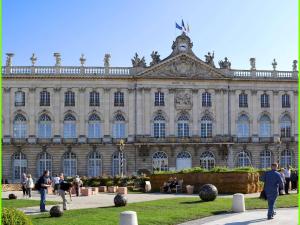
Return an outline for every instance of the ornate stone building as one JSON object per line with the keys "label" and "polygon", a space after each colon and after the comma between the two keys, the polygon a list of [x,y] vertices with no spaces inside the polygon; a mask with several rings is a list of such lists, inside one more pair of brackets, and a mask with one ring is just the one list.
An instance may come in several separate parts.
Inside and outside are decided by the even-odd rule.
{"label": "ornate stone building", "polygon": [[123,163],[126,174],[132,174],[142,170],[177,170],[199,166],[209,169],[215,166],[242,167],[246,166],[269,167],[271,162],[279,161],[282,167],[291,164],[297,167],[297,122],[297,103],[298,99],[297,84],[298,78],[297,61],[293,61],[293,71],[278,71],[276,61],[272,62],[273,70],[256,70],[255,59],[250,58],[250,70],[236,70],[231,68],[231,64],[227,58],[219,62],[219,68],[214,65],[214,54],[208,53],[203,61],[192,52],[193,45],[188,36],[182,34],[173,42],[171,55],[162,60],[156,51],[151,54],[152,62],[147,67],[144,59],[136,54],[132,60],[133,67],[109,67],[110,54],[105,55],[103,67],[86,67],[84,55],[80,59],[81,66],[62,66],[60,53],[54,53],[56,61],[55,66],[34,66],[37,59],[34,54],[31,58],[32,66],[12,66],[12,54],[7,54],[6,66],[2,68],[3,86],[3,113],[2,117],[3,133],[3,178],[18,183],[22,172],[32,173],[35,178],[45,169],[50,169],[52,174],[63,172],[68,176],[79,175],[91,176],[106,175],[116,175],[120,172],[119,163],[118,144],[121,138],[125,140],[124,157]]}

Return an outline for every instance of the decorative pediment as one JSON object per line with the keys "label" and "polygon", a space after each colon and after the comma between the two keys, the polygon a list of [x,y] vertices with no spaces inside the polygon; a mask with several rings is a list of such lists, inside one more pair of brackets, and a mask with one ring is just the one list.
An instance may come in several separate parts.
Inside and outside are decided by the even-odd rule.
{"label": "decorative pediment", "polygon": [[159,63],[144,70],[137,74],[138,77],[169,78],[178,78],[199,79],[209,79],[226,78],[219,70],[214,67],[207,64],[201,60],[195,57],[185,53],[183,53],[178,55],[164,60]]}

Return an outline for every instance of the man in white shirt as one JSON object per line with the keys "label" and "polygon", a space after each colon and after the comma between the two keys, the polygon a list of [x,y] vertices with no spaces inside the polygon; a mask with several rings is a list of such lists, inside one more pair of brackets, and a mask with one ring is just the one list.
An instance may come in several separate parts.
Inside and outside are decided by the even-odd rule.
{"label": "man in white shirt", "polygon": [[56,175],[53,177],[54,192],[54,194],[58,194],[58,190],[60,179],[60,177]]}
{"label": "man in white shirt", "polygon": [[288,164],[287,169],[286,167],[284,171],[285,181],[286,181],[285,184],[285,194],[289,194],[288,190],[289,191],[290,180],[291,174],[290,164],[289,166]]}

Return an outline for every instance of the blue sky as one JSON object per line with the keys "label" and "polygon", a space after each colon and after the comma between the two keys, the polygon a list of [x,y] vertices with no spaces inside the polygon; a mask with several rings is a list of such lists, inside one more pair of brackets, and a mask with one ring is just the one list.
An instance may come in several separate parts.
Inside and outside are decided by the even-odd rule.
{"label": "blue sky", "polygon": [[30,65],[30,56],[34,51],[38,58],[37,65],[54,65],[53,52],[60,52],[62,56],[62,65],[79,65],[80,54],[84,53],[87,59],[86,65],[102,66],[104,53],[111,53],[111,66],[131,66],[131,59],[136,51],[145,58],[149,65],[151,50],[157,50],[163,59],[171,53],[172,42],[180,32],[175,30],[175,21],[180,22],[182,18],[190,24],[190,36],[194,45],[193,50],[199,58],[204,59],[204,55],[209,51],[215,51],[215,63],[227,56],[232,64],[232,68],[249,69],[249,57],[256,57],[256,69],[272,69],[271,61],[276,58],[278,65],[278,70],[292,70],[292,59],[297,59],[298,37],[297,0],[228,0],[224,1],[216,0],[153,0],[149,1],[135,0],[114,0],[110,1],[90,0],[86,1],[78,0],[54,0],[48,1],[28,0],[24,1],[10,0],[3,0],[3,52],[14,52],[15,56],[13,60],[13,65]]}

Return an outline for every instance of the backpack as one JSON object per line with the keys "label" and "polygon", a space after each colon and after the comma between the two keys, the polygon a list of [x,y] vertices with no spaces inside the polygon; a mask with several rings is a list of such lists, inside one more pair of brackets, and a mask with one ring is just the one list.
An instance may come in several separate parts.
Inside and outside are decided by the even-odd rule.
{"label": "backpack", "polygon": [[41,185],[43,177],[40,177],[35,184],[34,187],[36,190],[40,190],[41,189]]}
{"label": "backpack", "polygon": [[69,191],[69,190],[72,186],[72,184],[65,181],[62,181],[60,184],[59,190],[60,189],[64,191]]}

